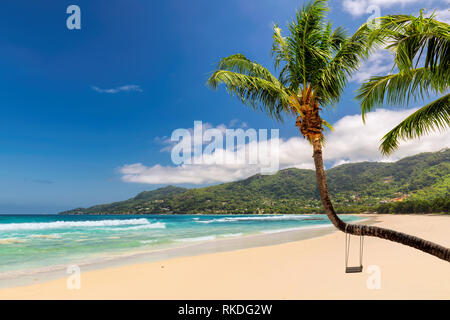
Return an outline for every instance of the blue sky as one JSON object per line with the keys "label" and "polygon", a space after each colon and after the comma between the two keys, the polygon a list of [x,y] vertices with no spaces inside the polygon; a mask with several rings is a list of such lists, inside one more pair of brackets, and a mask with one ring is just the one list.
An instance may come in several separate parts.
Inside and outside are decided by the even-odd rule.
{"label": "blue sky", "polygon": [[[70,208],[126,199],[143,190],[148,190],[161,186],[124,182],[118,169],[126,164],[143,163],[148,166],[170,165],[170,153],[160,151],[164,146],[161,140],[177,128],[191,128],[195,119],[215,125],[245,122],[253,128],[280,128],[280,136],[286,139],[297,135],[297,130],[290,121],[284,124],[274,123],[262,113],[255,113],[228,96],[224,89],[214,92],[205,86],[208,75],[220,57],[240,52],[266,66],[272,66],[270,55],[272,26],[275,21],[283,28],[302,2],[287,0],[234,0],[218,1],[204,0],[178,1],[110,0],[40,1],[2,0],[0,6],[0,213],[54,213]],[[422,7],[442,10],[449,6],[447,1],[383,0],[331,0],[329,17],[336,26],[342,25],[352,32],[370,16],[357,9],[374,3],[380,6],[382,14],[397,13],[416,13]],[[326,113],[325,118],[333,124],[345,116],[359,114],[358,105],[352,100],[359,83],[355,81],[349,85],[337,109]],[[81,9],[81,30],[67,30],[66,25],[66,7],[76,3]]]}

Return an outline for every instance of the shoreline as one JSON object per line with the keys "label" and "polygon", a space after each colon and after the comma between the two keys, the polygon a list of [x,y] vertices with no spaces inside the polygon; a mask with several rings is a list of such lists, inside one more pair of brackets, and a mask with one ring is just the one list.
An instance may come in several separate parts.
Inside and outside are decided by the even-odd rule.
{"label": "shoreline", "polygon": [[[450,299],[450,264],[415,249],[381,239],[370,237],[365,237],[364,270],[358,274],[344,274],[344,233],[332,232],[304,240],[274,243],[274,238],[266,234],[259,237],[267,237],[268,245],[259,245],[247,248],[194,255],[173,257],[151,262],[146,261],[94,270],[82,270],[81,290],[68,290],[66,286],[67,277],[41,282],[26,286],[0,289],[0,299],[272,299]],[[418,236],[445,246],[450,246],[450,215],[365,215],[372,219],[363,223],[372,223]],[[368,290],[367,282],[375,266],[381,270],[381,290]],[[350,265],[357,260],[357,241],[353,240]]]}
{"label": "shoreline", "polygon": [[[78,263],[55,265],[48,268],[5,272],[0,275],[0,289],[20,287],[68,277],[66,271],[69,266],[76,265],[83,269],[86,272],[136,264],[161,261],[174,258],[196,256],[206,254],[225,252],[251,248],[268,246],[291,242],[299,241],[319,237],[337,231],[331,223],[324,225],[307,226],[288,229],[284,229],[265,231],[253,234],[249,234],[236,237],[222,238],[192,243],[179,244],[161,248],[117,254],[102,258],[98,257],[82,261]],[[362,220],[355,221],[358,223],[375,223],[375,218],[361,216]]]}

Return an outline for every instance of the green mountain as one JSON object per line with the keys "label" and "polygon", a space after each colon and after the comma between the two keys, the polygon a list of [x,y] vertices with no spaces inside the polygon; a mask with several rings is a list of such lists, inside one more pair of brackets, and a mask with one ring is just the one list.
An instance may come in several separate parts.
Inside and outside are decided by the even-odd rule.
{"label": "green mountain", "polygon": [[[313,170],[291,168],[280,171],[273,175],[255,175],[244,180],[202,188],[190,189],[171,186],[141,193],[129,200],[66,211],[61,214],[116,214],[187,213],[218,213],[223,214],[246,213],[322,213],[319,195]],[[385,212],[450,212],[450,148],[434,153],[425,153],[405,158],[394,163],[365,162],[340,165],[326,171],[329,188],[335,206],[340,213],[372,211]]]}

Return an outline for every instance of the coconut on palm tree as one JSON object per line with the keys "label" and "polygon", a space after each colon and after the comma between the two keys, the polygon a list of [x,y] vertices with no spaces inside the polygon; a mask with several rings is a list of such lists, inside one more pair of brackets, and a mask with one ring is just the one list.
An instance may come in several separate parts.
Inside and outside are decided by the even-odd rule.
{"label": "coconut on palm tree", "polygon": [[358,91],[358,98],[361,102],[361,107],[363,116],[377,106],[392,105],[400,106],[406,105],[412,100],[416,101],[432,95],[440,97],[424,106],[409,116],[384,136],[380,147],[382,154],[389,154],[398,148],[400,140],[418,138],[432,131],[440,131],[448,129],[450,125],[450,96],[449,92],[450,84],[450,26],[446,23],[435,20],[435,16],[425,17],[422,11],[418,17],[406,15],[391,15],[377,19],[380,25],[369,34],[368,45],[375,48],[382,47],[394,51],[395,59],[393,69],[397,72],[383,76],[374,76],[364,83]]}
{"label": "coconut on palm tree", "polygon": [[261,109],[277,120],[282,120],[284,115],[296,116],[296,125],[301,133],[312,145],[318,187],[325,212],[335,227],[350,234],[373,236],[401,243],[416,248],[450,262],[450,250],[444,247],[422,239],[392,230],[371,226],[346,223],[339,218],[334,209],[328,191],[322,155],[322,149],[324,138],[324,128],[329,125],[320,117],[321,110],[337,103],[352,73],[357,70],[361,58],[368,55],[367,40],[370,29],[366,26],[361,27],[353,36],[347,37],[342,28],[333,29],[331,23],[325,21],[328,8],[326,0],[316,0],[302,8],[289,25],[289,35],[283,38],[280,27],[274,26],[272,50],[275,68],[280,72],[276,78],[269,70],[240,54],[236,54],[222,59],[219,63],[217,69],[208,80],[208,85],[215,89],[223,83],[231,95],[235,95],[245,104],[254,109]]}

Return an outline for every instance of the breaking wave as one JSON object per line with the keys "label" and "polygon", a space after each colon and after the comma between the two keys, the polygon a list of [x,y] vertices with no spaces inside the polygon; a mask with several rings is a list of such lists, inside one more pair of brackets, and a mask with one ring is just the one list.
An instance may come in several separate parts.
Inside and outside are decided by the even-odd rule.
{"label": "breaking wave", "polygon": [[187,238],[177,239],[174,241],[183,242],[192,242],[205,241],[212,240],[216,239],[216,236],[212,235],[210,236],[197,237],[191,238]]}
{"label": "breaking wave", "polygon": [[54,229],[76,227],[107,227],[111,226],[132,225],[152,225],[148,220],[144,218],[138,219],[109,220],[85,221],[57,221],[53,222],[31,223],[14,223],[0,224],[0,231],[30,230],[37,230]]}
{"label": "breaking wave", "polygon": [[301,216],[297,215],[279,215],[277,216],[266,216],[244,217],[232,217],[216,218],[208,220],[195,220],[197,221],[195,222],[208,224],[209,223],[226,222],[247,221],[286,221],[286,220],[290,221],[299,220],[299,221],[304,220],[308,218],[310,218],[310,216],[304,215]]}

